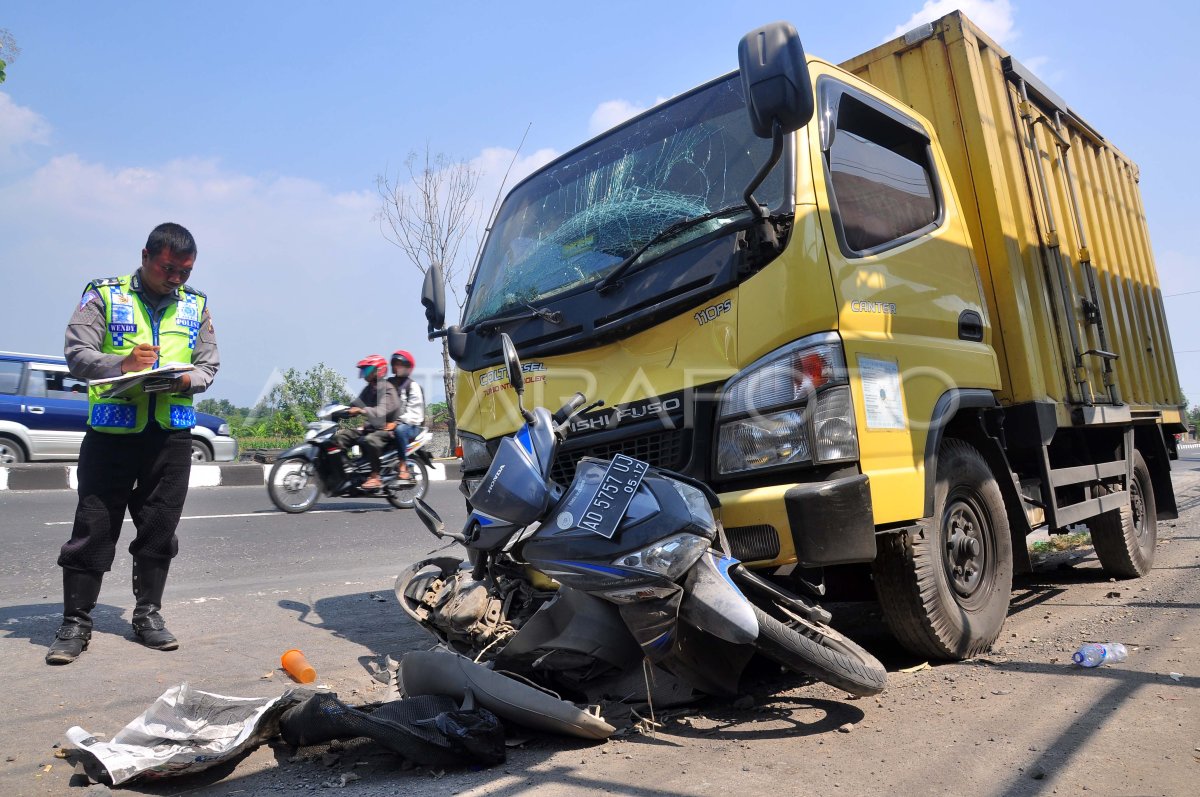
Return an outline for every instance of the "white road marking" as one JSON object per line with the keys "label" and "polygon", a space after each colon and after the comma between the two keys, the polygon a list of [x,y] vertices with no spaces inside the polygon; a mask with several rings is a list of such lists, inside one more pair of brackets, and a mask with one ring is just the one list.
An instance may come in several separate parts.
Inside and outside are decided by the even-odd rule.
{"label": "white road marking", "polygon": [[[180,521],[187,520],[225,519],[234,518],[269,518],[286,516],[286,513],[274,511],[266,512],[188,516],[181,517]],[[310,515],[316,514],[335,513],[370,512],[391,511],[390,507],[373,508],[336,509],[330,510],[312,510],[306,513]],[[51,526],[73,525],[74,521],[57,521],[53,522],[45,522],[44,525]],[[128,523],[132,522],[131,518],[126,517],[123,522]]]}

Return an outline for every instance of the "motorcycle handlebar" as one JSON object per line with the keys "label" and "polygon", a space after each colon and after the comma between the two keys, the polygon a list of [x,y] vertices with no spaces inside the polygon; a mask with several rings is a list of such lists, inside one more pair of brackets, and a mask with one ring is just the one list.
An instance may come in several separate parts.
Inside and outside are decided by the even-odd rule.
{"label": "motorcycle handlebar", "polygon": [[572,398],[557,411],[553,414],[553,422],[557,425],[561,425],[578,409],[586,403],[586,396],[580,392],[576,392]]}

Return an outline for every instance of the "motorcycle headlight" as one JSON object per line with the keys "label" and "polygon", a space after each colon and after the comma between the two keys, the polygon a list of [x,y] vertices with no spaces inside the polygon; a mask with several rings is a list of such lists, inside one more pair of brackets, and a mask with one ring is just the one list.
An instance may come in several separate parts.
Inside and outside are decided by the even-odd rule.
{"label": "motorcycle headlight", "polygon": [[228,423],[221,423],[217,429],[217,435],[230,436],[230,427]]}
{"label": "motorcycle headlight", "polygon": [[822,333],[808,337],[770,353],[741,371],[725,387],[719,415],[717,473],[729,474],[769,467],[803,463],[853,460],[858,457],[857,438],[844,351],[837,333]]}
{"label": "motorcycle headlight", "polygon": [[638,569],[659,575],[673,581],[683,576],[710,546],[709,541],[703,537],[686,533],[672,536],[659,541],[638,551],[623,555],[612,562],[614,566]]}
{"label": "motorcycle headlight", "polygon": [[492,456],[488,449],[485,441],[480,437],[466,433],[460,433],[460,438],[462,449],[462,468],[464,472],[485,471],[490,467]]}

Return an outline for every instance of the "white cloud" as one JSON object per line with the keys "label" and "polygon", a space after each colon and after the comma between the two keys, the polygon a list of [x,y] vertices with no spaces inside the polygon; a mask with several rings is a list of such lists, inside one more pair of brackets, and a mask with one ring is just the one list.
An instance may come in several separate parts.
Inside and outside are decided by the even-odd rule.
{"label": "white cloud", "polygon": [[961,10],[989,36],[1002,45],[1008,46],[1018,38],[1019,32],[1015,29],[1013,8],[1009,0],[926,0],[922,8],[911,16],[908,21],[899,25],[893,30],[888,39],[897,37],[920,25],[933,21],[957,9]]}
{"label": "white cloud", "polygon": [[43,117],[30,108],[16,104],[8,93],[0,92],[0,175],[31,165],[32,161],[29,152],[30,146],[43,146],[49,143],[52,127]]}
{"label": "white cloud", "polygon": [[250,403],[275,368],[308,368],[322,361],[344,373],[353,373],[353,363],[364,354],[404,347],[415,351],[425,364],[440,362],[435,345],[426,342],[419,310],[420,275],[382,237],[373,217],[378,201],[374,190],[336,193],[313,181],[294,178],[262,178],[230,172],[217,161],[181,159],[157,166],[109,167],[70,154],[56,157],[20,180],[0,181],[0,262],[7,278],[24,273],[24,301],[8,305],[0,316],[0,337],[4,348],[51,352],[61,350],[63,330],[76,298],[88,279],[132,272],[150,228],[167,219],[184,224],[196,235],[199,251],[193,283],[209,295],[224,362],[212,395]]}
{"label": "white cloud", "polygon": [[[209,295],[222,355],[222,368],[210,395],[249,406],[270,384],[276,371],[310,368],[321,361],[353,380],[353,363],[366,354],[404,348],[414,351],[430,399],[442,395],[440,344],[427,342],[419,300],[422,275],[381,233],[375,218],[380,200],[373,186],[360,191],[334,192],[318,182],[296,177],[260,177],[230,171],[219,160],[181,158],[166,163],[117,166],[89,161],[74,153],[30,161],[20,173],[0,174],[0,277],[29,276],[20,304],[7,304],[0,316],[0,348],[48,352],[60,351],[65,323],[84,284],[90,279],[133,271],[148,232],[167,219],[184,224],[196,235],[199,251],[193,283]],[[487,148],[470,161],[482,172],[476,196],[482,213],[490,210],[511,161],[505,190],[559,154],[547,148],[514,157],[513,149]],[[50,126],[34,111],[16,106],[0,93],[0,165],[23,145],[47,143]],[[473,258],[478,241],[464,242],[462,256]]]}
{"label": "white cloud", "polygon": [[595,135],[607,130],[625,121],[642,112],[645,108],[622,99],[604,101],[594,110],[589,120],[588,129],[589,135]]}
{"label": "white cloud", "polygon": [[638,105],[623,99],[608,100],[599,104],[591,115],[588,125],[588,135],[593,136],[602,133],[639,114],[651,107],[666,101],[669,97],[658,96],[651,105],[645,106]]}

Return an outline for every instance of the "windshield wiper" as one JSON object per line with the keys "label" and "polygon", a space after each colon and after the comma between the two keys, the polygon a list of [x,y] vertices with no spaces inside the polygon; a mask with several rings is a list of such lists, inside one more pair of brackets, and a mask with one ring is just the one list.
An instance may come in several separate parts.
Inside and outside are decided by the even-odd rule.
{"label": "windshield wiper", "polygon": [[469,327],[464,331],[468,332],[477,329],[483,333],[490,334],[499,330],[501,326],[534,318],[541,318],[549,323],[557,325],[563,323],[563,315],[561,311],[552,311],[526,304],[528,309],[524,312],[499,318],[490,319],[478,323]]}
{"label": "windshield wiper", "polygon": [[602,279],[597,282],[596,289],[602,295],[621,288],[622,283],[619,279],[636,264],[645,252],[653,246],[681,234],[685,231],[713,219],[728,215],[736,211],[748,209],[745,204],[737,204],[698,216],[679,220],[669,225],[653,236],[620,263]]}

